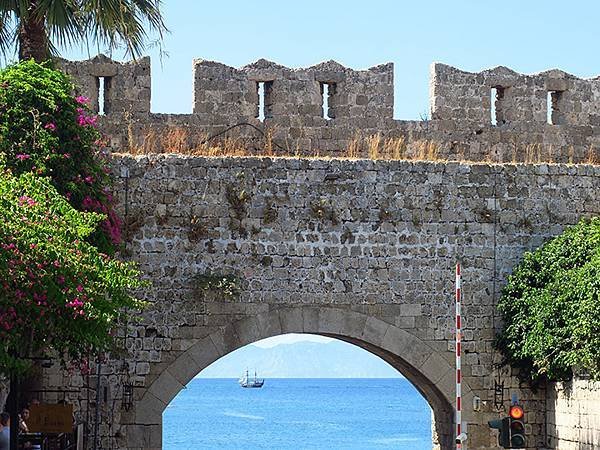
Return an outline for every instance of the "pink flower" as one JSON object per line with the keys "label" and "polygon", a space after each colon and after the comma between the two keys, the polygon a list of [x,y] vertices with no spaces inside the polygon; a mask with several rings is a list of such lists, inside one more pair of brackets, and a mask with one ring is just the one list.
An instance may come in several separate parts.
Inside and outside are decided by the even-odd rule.
{"label": "pink flower", "polygon": [[84,96],[77,96],[76,98],[75,96],[75,101],[80,104],[86,104],[89,102],[89,98],[88,98]]}
{"label": "pink flower", "polygon": [[86,111],[82,108],[77,108],[76,110],[78,115],[77,118],[77,124],[80,126],[85,126],[90,125],[88,126],[96,127],[96,123],[97,117],[95,116],[88,116],[86,115]]}
{"label": "pink flower", "polygon": [[82,293],[84,289],[82,285],[80,283],[78,286],[77,284],[76,290],[81,293],[81,291]]}
{"label": "pink flower", "polygon": [[65,159],[69,159],[71,156],[71,154],[69,153],[65,153],[64,155],[63,153],[63,158]]}
{"label": "pink flower", "polygon": [[90,196],[86,196],[82,201],[82,207],[86,209],[89,209],[96,206],[96,203]]}
{"label": "pink flower", "polygon": [[76,309],[79,308],[81,308],[84,304],[80,299],[76,297],[71,301],[66,304],[66,306]]}
{"label": "pink flower", "polygon": [[23,161],[29,159],[30,159],[31,156],[28,154],[17,154],[16,157],[18,160]]}
{"label": "pink flower", "polygon": [[44,305],[48,302],[46,302],[47,298],[46,294],[39,294],[34,292],[33,295],[34,300],[36,301],[37,305]]}
{"label": "pink flower", "polygon": [[22,205],[34,206],[37,205],[37,202],[29,196],[24,195],[18,198],[19,204],[19,205],[23,206]]}
{"label": "pink flower", "polygon": [[84,179],[84,181],[90,184],[94,182],[94,178],[93,177],[88,175]]}
{"label": "pink flower", "polygon": [[50,122],[43,127],[46,129],[47,129],[51,131],[55,131],[56,129],[56,125],[54,123]]}

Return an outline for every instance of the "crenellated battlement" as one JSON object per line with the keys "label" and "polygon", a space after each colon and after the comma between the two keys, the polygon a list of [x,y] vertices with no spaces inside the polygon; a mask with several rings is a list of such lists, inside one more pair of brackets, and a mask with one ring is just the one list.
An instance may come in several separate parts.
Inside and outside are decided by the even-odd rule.
{"label": "crenellated battlement", "polygon": [[[506,161],[530,160],[533,153],[538,160],[572,162],[600,159],[596,149],[600,143],[600,78],[582,79],[557,69],[525,76],[502,66],[472,74],[440,63],[432,63],[430,82],[430,118],[422,121],[393,120],[394,95],[393,64],[387,63],[364,70],[353,70],[331,60],[310,67],[293,69],[262,59],[240,68],[201,59],[193,61],[193,114],[155,114],[150,111],[151,87],[150,58],[121,63],[100,55],[87,61],[60,61],[60,65],[75,78],[81,93],[91,98],[93,108],[103,114],[102,121],[116,149],[133,148],[147,152],[175,151],[164,138],[177,128],[179,139],[177,152],[186,147],[194,148],[213,136],[238,139],[256,150],[265,146],[259,142],[268,132],[273,141],[276,154],[299,154],[342,155],[357,136],[381,136],[383,142],[387,139],[401,139],[410,154],[412,143],[435,142],[436,158]],[[358,156],[365,156],[366,146],[357,145]]]}
{"label": "crenellated battlement", "polygon": [[[431,65],[431,117],[435,120],[471,121],[482,124],[489,124],[494,110],[498,126],[520,123],[549,123],[553,125],[594,126],[600,125],[600,78],[582,79],[560,70],[551,70],[531,75],[523,75],[502,66],[476,73],[466,72],[440,63]],[[493,96],[492,89],[496,91]]]}
{"label": "crenellated battlement", "polygon": [[[143,113],[150,113],[151,87],[151,74],[150,57],[145,57],[135,61],[125,62],[117,62],[101,54],[93,58],[83,61],[70,61],[63,59],[59,60],[59,66],[74,78],[79,87],[81,94],[89,98],[93,109],[97,112],[101,110],[107,115],[112,114],[122,114],[126,112]],[[99,99],[101,90],[103,94],[103,106],[99,106]],[[103,82],[103,89],[100,88]]]}
{"label": "crenellated battlement", "polygon": [[[259,85],[264,82],[264,118],[271,118],[284,116],[311,126],[315,120],[326,119],[359,118],[393,119],[393,64],[389,63],[361,71],[349,69],[334,61],[325,62],[308,68],[292,69],[262,59],[238,69],[210,61],[198,60],[194,61],[194,91],[193,114],[208,115],[207,120],[218,121],[221,115],[232,115],[250,118],[259,118]],[[323,111],[326,102],[328,111]]]}

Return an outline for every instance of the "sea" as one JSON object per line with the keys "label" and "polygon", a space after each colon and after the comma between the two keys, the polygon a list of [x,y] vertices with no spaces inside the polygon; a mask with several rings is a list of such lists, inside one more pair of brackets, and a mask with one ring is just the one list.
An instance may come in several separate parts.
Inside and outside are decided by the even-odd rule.
{"label": "sea", "polygon": [[171,402],[163,414],[163,450],[227,449],[328,449],[362,449],[431,450],[431,409],[425,400],[408,380],[403,378],[383,379],[289,379],[267,379],[261,389],[245,389],[240,387],[235,379],[214,379],[198,378],[193,380]]}

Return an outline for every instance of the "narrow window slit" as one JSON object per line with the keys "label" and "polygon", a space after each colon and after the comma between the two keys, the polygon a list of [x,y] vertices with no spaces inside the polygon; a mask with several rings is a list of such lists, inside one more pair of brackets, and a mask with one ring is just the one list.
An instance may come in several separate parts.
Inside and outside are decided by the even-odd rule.
{"label": "narrow window slit", "polygon": [[547,123],[551,125],[558,125],[563,123],[563,119],[560,107],[563,94],[563,91],[548,91],[547,96]]}
{"label": "narrow window slit", "polygon": [[257,117],[260,121],[264,121],[265,117],[265,82],[257,82],[258,102]]}
{"label": "narrow window slit", "polygon": [[506,122],[504,118],[503,103],[505,91],[505,88],[499,86],[491,87],[491,96],[490,100],[491,108],[491,125],[496,126],[500,125]]}
{"label": "narrow window slit", "polygon": [[272,118],[272,91],[273,81],[263,81],[257,82],[257,86],[258,102],[256,112],[256,118],[262,122],[267,118]]}
{"label": "narrow window slit", "polygon": [[97,84],[98,94],[97,115],[107,115],[110,109],[109,104],[109,94],[111,79],[111,77],[97,77]]}
{"label": "narrow window slit", "polygon": [[320,88],[322,100],[322,105],[323,119],[330,120],[334,118],[333,112],[330,107],[332,98],[335,93],[335,89],[336,87],[335,83],[325,82],[320,82]]}

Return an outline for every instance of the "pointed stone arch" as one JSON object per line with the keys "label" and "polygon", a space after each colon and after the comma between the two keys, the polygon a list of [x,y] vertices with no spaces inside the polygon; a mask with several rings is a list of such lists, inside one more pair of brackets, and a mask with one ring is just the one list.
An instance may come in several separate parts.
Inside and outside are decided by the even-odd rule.
{"label": "pointed stone arch", "polygon": [[[167,406],[192,378],[215,361],[229,353],[248,344],[270,337],[290,333],[304,333],[333,337],[356,345],[382,358],[408,379],[425,398],[431,407],[433,414],[433,433],[434,447],[444,450],[452,448],[454,409],[455,369],[449,360],[425,342],[407,331],[379,319],[358,312],[336,307],[298,306],[273,309],[265,313],[248,317],[226,326],[199,340],[160,371],[135,404],[134,412],[126,426],[127,448],[131,450],[144,449],[162,449],[162,413]],[[469,386],[463,383],[463,398],[466,404],[473,395]]]}

